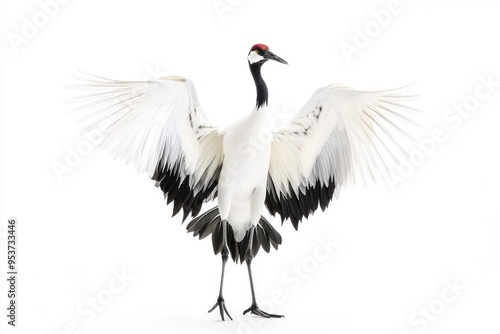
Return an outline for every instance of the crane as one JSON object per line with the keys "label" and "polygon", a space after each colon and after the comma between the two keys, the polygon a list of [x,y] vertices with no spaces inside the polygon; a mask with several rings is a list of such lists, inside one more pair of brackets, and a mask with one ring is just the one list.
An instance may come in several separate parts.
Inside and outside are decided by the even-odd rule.
{"label": "crane", "polygon": [[[289,123],[273,132],[271,140],[259,142],[249,154],[247,149],[266,126],[268,99],[268,90],[261,72],[262,66],[269,60],[284,64],[288,63],[275,54],[265,44],[255,44],[246,56],[256,89],[256,103],[249,114],[223,130],[212,125],[200,106],[192,80],[178,76],[170,76],[148,81],[119,81],[92,75],[85,72],[75,78],[82,81],[76,88],[91,92],[75,98],[81,105],[75,109],[89,127],[106,124],[101,148],[109,149],[111,155],[135,166],[138,172],[147,174],[163,192],[167,204],[173,203],[173,217],[182,210],[182,221],[192,217],[186,228],[188,232],[203,239],[211,235],[214,254],[221,254],[222,268],[218,298],[209,312],[219,308],[221,319],[225,321],[225,314],[232,320],[226,306],[223,291],[225,266],[230,255],[234,262],[246,263],[250,282],[252,303],[244,312],[267,318],[279,318],[283,316],[262,311],[256,301],[251,264],[261,247],[268,253],[272,247],[277,250],[282,241],[281,236],[262,214],[265,206],[273,217],[278,214],[282,221],[289,220],[297,231],[300,222],[318,209],[325,210],[334,196],[349,184],[370,182],[390,173],[388,163],[398,163],[401,155],[408,155],[398,141],[401,135],[412,139],[402,127],[403,123],[416,125],[410,114],[413,109],[403,103],[415,97],[408,94],[409,86],[391,90],[363,92],[339,85],[331,85],[318,89],[304,106]],[[216,206],[200,214],[203,203],[217,199]]]}

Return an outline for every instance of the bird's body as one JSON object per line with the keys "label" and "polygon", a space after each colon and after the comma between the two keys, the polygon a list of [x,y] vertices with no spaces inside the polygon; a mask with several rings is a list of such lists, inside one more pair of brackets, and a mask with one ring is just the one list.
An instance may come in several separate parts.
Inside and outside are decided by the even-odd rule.
{"label": "bird's body", "polygon": [[[406,88],[387,91],[362,92],[342,86],[332,85],[318,89],[292,120],[280,130],[270,132],[267,126],[268,89],[261,75],[261,66],[269,60],[287,63],[262,44],[255,44],[250,51],[247,58],[257,93],[256,103],[252,112],[224,130],[214,127],[202,111],[192,81],[181,77],[167,77],[149,81],[119,81],[93,76],[81,79],[85,82],[76,88],[98,91],[77,99],[86,103],[77,110],[83,113],[90,126],[106,127],[101,147],[110,148],[112,155],[135,165],[138,171],[147,173],[164,193],[167,204],[173,203],[173,216],[183,210],[183,221],[190,215],[194,217],[187,226],[187,230],[202,239],[211,235],[214,254],[221,254],[223,263],[219,297],[211,311],[219,307],[222,320],[227,311],[222,293],[225,265],[230,254],[235,262],[247,263],[252,293],[252,306],[245,311],[263,317],[281,317],[260,310],[256,301],[250,264],[261,247],[267,252],[281,244],[281,236],[262,215],[265,206],[273,216],[280,215],[282,222],[289,219],[296,230],[301,220],[308,217],[320,207],[324,211],[332,199],[347,185],[374,179],[387,173],[389,163],[399,163],[397,151],[404,156],[405,152],[396,139],[400,135],[408,136],[400,127],[400,123],[415,123],[404,113],[410,109],[401,102],[413,98],[405,94]],[[218,197],[218,206],[201,213],[202,204]]]}
{"label": "bird's body", "polygon": [[224,156],[221,174],[218,185],[218,205],[222,219],[227,220],[233,229],[236,241],[240,241],[244,238],[245,234],[252,226],[256,226],[261,217],[264,208],[264,204],[271,151],[271,143],[259,140],[261,134],[266,125],[267,108],[263,106],[253,110],[249,115],[230,126],[224,132],[223,150]]}

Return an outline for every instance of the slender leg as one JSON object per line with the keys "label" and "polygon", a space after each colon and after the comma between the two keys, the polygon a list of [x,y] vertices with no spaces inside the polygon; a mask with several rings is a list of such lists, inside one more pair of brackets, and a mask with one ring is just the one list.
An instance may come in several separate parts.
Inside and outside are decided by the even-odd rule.
{"label": "slender leg", "polygon": [[222,263],[222,269],[219,295],[217,301],[214,305],[208,312],[212,312],[215,308],[219,307],[221,318],[224,322],[224,312],[232,320],[233,320],[226,308],[225,303],[223,296],[223,287],[225,267],[226,263],[228,259],[229,251],[227,245],[227,222],[222,220],[223,236],[223,247],[221,251]]}
{"label": "slender leg", "polygon": [[252,248],[252,244],[255,227],[252,227],[250,231],[249,242],[248,250],[245,256],[245,261],[247,265],[252,297],[252,303],[250,307],[243,312],[244,315],[249,312],[255,315],[267,318],[278,318],[285,317],[282,315],[270,314],[259,309],[256,300],[255,294],[252,274],[251,269],[251,264],[253,257]]}

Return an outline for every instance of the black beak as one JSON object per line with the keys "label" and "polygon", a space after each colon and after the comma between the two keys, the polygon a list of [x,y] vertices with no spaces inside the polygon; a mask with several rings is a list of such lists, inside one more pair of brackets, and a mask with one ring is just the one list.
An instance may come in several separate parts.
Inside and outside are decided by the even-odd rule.
{"label": "black beak", "polygon": [[268,59],[276,61],[285,64],[289,64],[286,61],[273,53],[271,51],[267,50],[268,51],[265,51],[264,55],[263,55],[265,59]]}

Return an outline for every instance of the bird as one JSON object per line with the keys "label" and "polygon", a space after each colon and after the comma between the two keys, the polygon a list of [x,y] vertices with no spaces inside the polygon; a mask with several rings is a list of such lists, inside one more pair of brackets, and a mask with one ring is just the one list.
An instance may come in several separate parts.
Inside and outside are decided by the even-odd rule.
{"label": "bird", "polygon": [[[134,81],[113,80],[82,71],[74,77],[80,82],[71,88],[87,92],[72,99],[80,105],[73,109],[88,128],[99,127],[104,130],[100,147],[108,151],[112,157],[134,165],[138,172],[147,175],[163,193],[167,204],[173,204],[173,217],[182,212],[182,222],[191,217],[185,229],[201,240],[211,235],[214,254],[221,256],[222,266],[218,298],[208,312],[219,309],[221,320],[233,319],[228,311],[223,294],[225,267],[230,255],[235,263],[246,263],[251,290],[251,305],[243,312],[266,318],[280,318],[284,315],[269,313],[259,308],[256,298],[251,265],[253,260],[262,247],[268,254],[273,247],[276,251],[282,242],[281,235],[262,214],[266,208],[272,216],[280,215],[282,225],[289,220],[296,231],[301,221],[308,218],[318,209],[325,210],[344,188],[352,184],[365,184],[381,179],[386,180],[391,171],[390,165],[398,164],[409,155],[400,143],[405,138],[415,140],[404,128],[409,125],[418,125],[413,118],[415,109],[404,102],[417,97],[408,93],[413,84],[391,90],[361,91],[338,84],[329,85],[318,89],[292,119],[281,127],[272,131],[270,140],[259,140],[259,135],[268,128],[268,89],[262,75],[262,67],[269,61],[288,65],[285,60],[274,54],[266,44],[254,44],[247,55],[247,61],[256,89],[255,105],[241,119],[224,129],[213,126],[201,107],[192,81],[182,76],[167,76],[152,80]],[[216,205],[202,213],[202,204],[215,201]]]}

